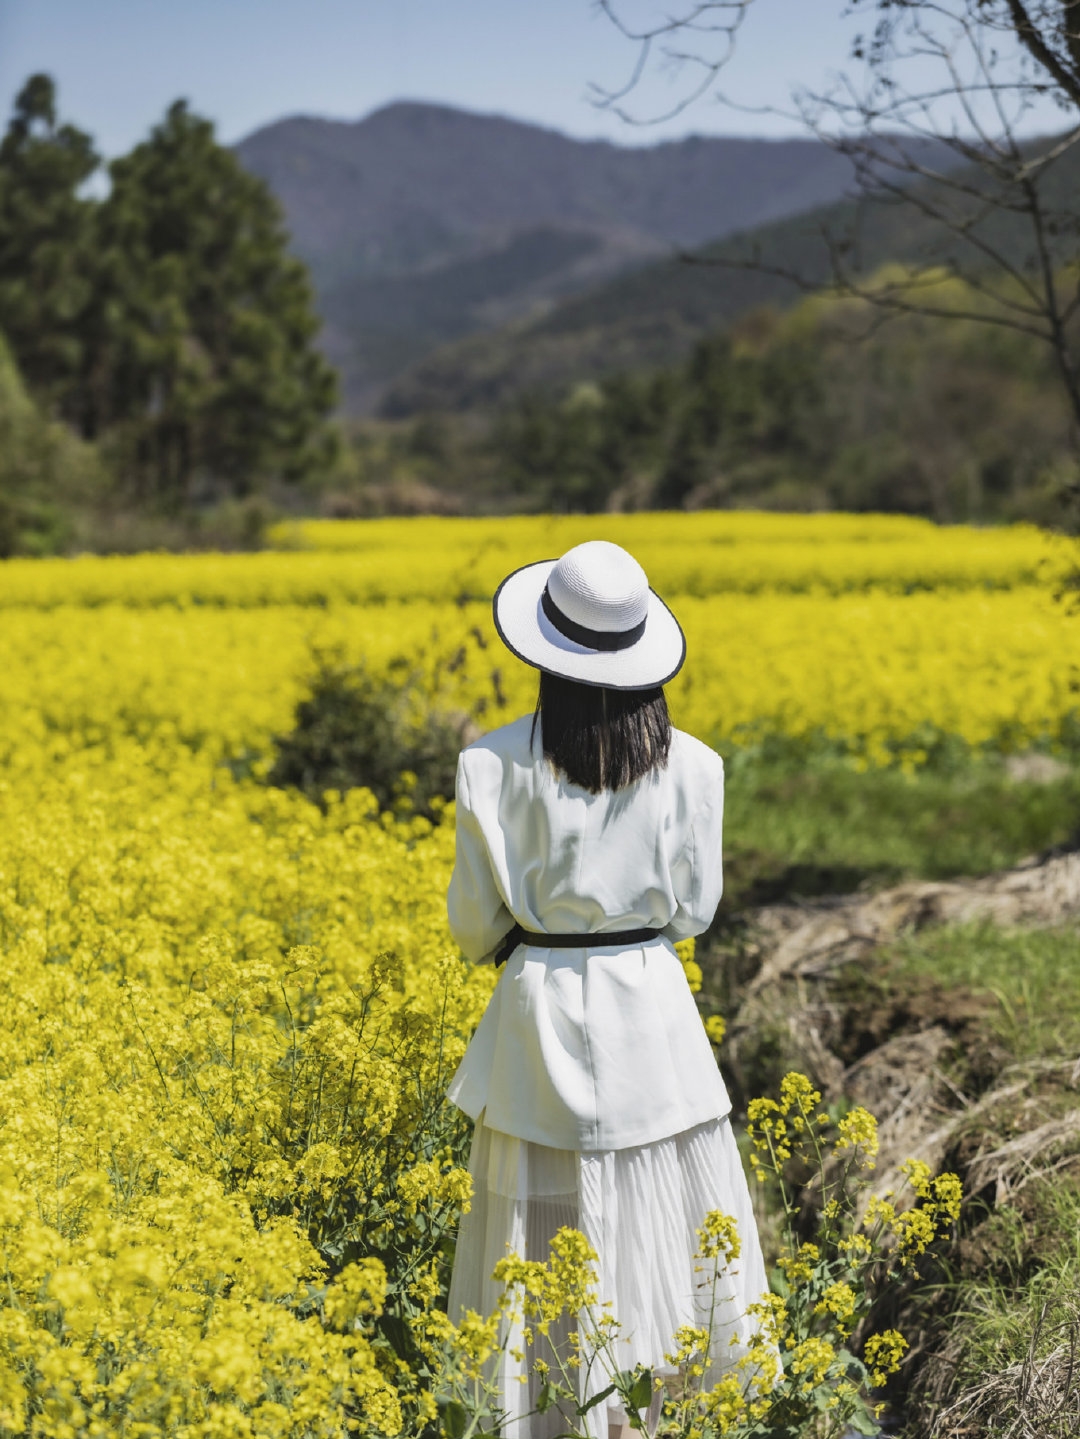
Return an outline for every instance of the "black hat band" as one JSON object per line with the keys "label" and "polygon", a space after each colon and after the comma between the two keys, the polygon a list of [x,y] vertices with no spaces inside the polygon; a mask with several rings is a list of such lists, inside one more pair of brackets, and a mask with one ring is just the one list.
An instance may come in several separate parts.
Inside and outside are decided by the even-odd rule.
{"label": "black hat band", "polygon": [[553,626],[566,638],[585,647],[600,651],[619,651],[630,647],[643,637],[646,626],[647,615],[636,625],[627,631],[597,631],[576,623],[562,612],[551,597],[546,585],[540,599],[544,613]]}

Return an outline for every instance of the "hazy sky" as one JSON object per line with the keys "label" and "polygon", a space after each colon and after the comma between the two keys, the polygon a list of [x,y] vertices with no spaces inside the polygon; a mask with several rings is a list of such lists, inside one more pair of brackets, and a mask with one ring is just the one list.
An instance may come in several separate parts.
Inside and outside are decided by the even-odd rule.
{"label": "hazy sky", "polygon": [[[230,142],[283,115],[302,113],[354,120],[395,99],[436,101],[540,123],[573,135],[640,144],[695,132],[775,136],[800,132],[797,120],[777,114],[747,113],[704,99],[667,123],[636,128],[589,103],[589,82],[612,88],[626,81],[637,53],[591,0],[0,0],[0,121],[27,74],[44,69],[58,80],[62,114],[90,131],[107,157],[129,149],[179,96],[216,122],[222,139]],[[792,86],[819,87],[845,65],[853,35],[873,17],[873,5],[863,0],[862,20],[843,19],[848,0],[753,0],[722,86],[742,106],[790,110]],[[654,70],[652,87],[637,99],[642,112],[656,115],[686,91],[688,81]],[[618,12],[630,23],[682,10],[689,0],[617,0]],[[1060,129],[1060,116],[1048,107],[1044,114],[1028,118],[1027,128]]]}
{"label": "hazy sky", "polygon": [[[636,143],[697,133],[794,134],[795,125],[778,117],[740,114],[704,100],[668,124],[636,130],[588,103],[589,81],[615,86],[628,75],[636,53],[590,0],[0,0],[0,115],[30,72],[43,69],[58,79],[62,113],[92,133],[107,156],[127,150],[179,95],[217,122],[222,139],[233,141],[276,117],[300,112],[353,120],[396,98],[426,99],[519,117],[577,135]],[[784,105],[792,82],[813,82],[844,62],[852,26],[840,20],[845,0],[755,0],[725,82],[740,102]],[[663,12],[663,0],[619,0],[630,20]],[[659,105],[678,93],[659,75],[651,96]]]}

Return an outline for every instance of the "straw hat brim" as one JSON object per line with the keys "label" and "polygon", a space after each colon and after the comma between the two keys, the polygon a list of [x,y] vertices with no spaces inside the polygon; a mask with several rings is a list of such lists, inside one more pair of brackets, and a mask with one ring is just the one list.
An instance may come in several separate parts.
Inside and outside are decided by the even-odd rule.
{"label": "straw hat brim", "polygon": [[517,657],[533,667],[589,685],[628,690],[651,688],[667,683],[682,668],[686,651],[685,638],[677,619],[651,588],[644,632],[631,646],[616,650],[596,650],[575,642],[558,631],[543,610],[541,599],[556,559],[531,563],[511,573],[498,587],[493,602],[494,623],[501,639]]}

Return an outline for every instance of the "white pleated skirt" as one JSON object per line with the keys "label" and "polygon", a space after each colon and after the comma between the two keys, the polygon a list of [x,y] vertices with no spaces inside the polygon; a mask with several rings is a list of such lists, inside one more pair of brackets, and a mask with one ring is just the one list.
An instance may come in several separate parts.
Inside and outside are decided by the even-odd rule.
{"label": "white pleated skirt", "polygon": [[[708,1327],[712,1309],[712,1341],[707,1381],[713,1383],[739,1360],[757,1326],[745,1309],[769,1288],[741,1158],[728,1118],[714,1119],[676,1135],[631,1148],[590,1152],[557,1149],[512,1137],[487,1127],[482,1114],[476,1124],[469,1166],[473,1181],[473,1205],[460,1224],[448,1303],[450,1318],[456,1321],[464,1310],[492,1313],[502,1290],[491,1276],[498,1260],[511,1250],[526,1259],[548,1260],[550,1240],[561,1225],[581,1230],[597,1253],[598,1303],[609,1302],[618,1325],[614,1369],[647,1365],[656,1375],[676,1372],[664,1356],[675,1351],[674,1332],[684,1324]],[[529,1417],[539,1394],[539,1381],[531,1369],[534,1357],[553,1358],[548,1344],[530,1351],[511,1328],[489,1374],[507,1418],[503,1439],[544,1439],[565,1431],[568,1417],[554,1409]],[[712,1262],[695,1258],[699,1228],[710,1210],[721,1210],[736,1220],[742,1253],[722,1274],[713,1296]],[[583,1350],[583,1363],[575,1371],[582,1403],[611,1383],[609,1373]],[[596,1439],[606,1439],[609,1421],[626,1418],[613,1396],[584,1417]],[[573,1320],[567,1319],[550,1341],[566,1353]]]}

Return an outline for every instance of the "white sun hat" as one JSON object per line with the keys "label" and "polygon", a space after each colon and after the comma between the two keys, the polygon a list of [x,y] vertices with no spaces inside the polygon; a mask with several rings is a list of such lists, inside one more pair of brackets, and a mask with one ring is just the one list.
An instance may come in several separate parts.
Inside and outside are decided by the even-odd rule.
{"label": "white sun hat", "polygon": [[515,570],[500,585],[493,600],[494,622],[501,639],[516,656],[536,668],[586,684],[628,690],[651,688],[667,683],[680,669],[685,658],[685,637],[674,615],[649,586],[644,570],[628,552],[612,542],[597,540],[578,544],[557,560],[540,561]]}

